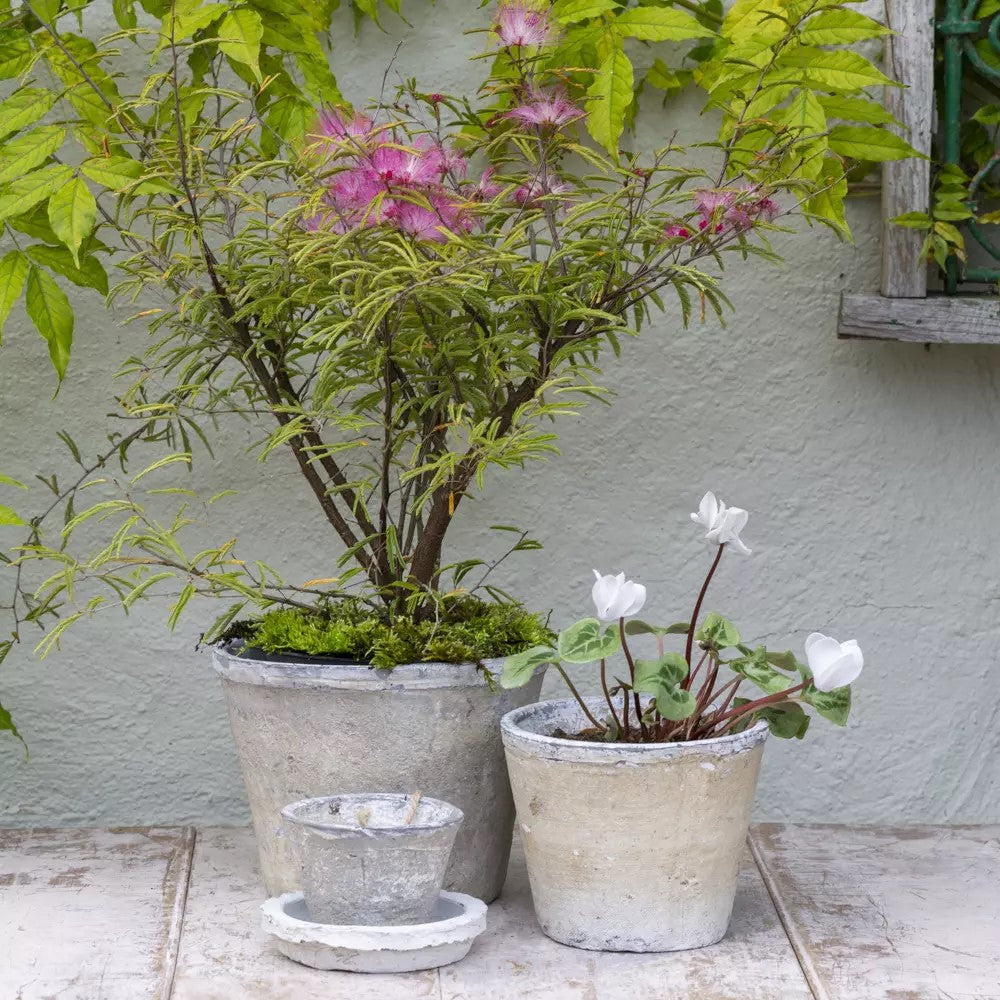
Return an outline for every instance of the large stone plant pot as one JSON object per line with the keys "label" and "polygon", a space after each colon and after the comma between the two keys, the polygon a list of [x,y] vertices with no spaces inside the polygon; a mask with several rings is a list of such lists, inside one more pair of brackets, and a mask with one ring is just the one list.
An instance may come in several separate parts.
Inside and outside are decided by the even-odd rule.
{"label": "large stone plant pot", "polygon": [[[364,666],[309,662],[274,662],[252,659],[216,646],[212,662],[221,679],[249,799],[265,886],[271,897],[302,889],[294,840],[284,831],[281,810],[288,804],[310,797],[366,792],[411,793],[415,791],[457,805],[464,814],[445,877],[444,889],[491,901],[501,892],[511,845],[514,811],[498,724],[504,714],[539,697],[542,670],[525,687],[510,691],[492,690],[477,664],[422,663],[398,666],[390,672]],[[482,665],[499,674],[503,660],[486,660]]]}
{"label": "large stone plant pot", "polygon": [[[760,763],[769,728],[763,721],[744,733],[688,743],[656,744],[588,743],[549,736],[556,728],[573,734],[586,726],[582,712],[574,700],[560,700],[514,709],[502,719],[502,734],[524,847],[535,911],[544,932],[557,941],[579,948],[614,951],[654,952],[698,948],[715,943],[725,935],[730,919]],[[596,714],[607,706],[598,698],[590,704]]]}

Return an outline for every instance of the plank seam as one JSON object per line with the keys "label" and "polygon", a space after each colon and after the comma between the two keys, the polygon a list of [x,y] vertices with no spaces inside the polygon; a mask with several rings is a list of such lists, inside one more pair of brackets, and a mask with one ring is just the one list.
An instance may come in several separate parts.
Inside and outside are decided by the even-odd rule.
{"label": "plank seam", "polygon": [[170,917],[170,923],[165,947],[160,995],[161,1000],[170,1000],[173,993],[188,893],[193,870],[197,831],[195,827],[184,827],[182,837],[177,888]]}
{"label": "plank seam", "polygon": [[763,851],[757,842],[755,829],[751,828],[748,835],[747,842],[753,859],[798,962],[807,985],[815,1000],[831,1000],[831,996],[823,983],[810,953],[793,919],[790,911],[782,898],[774,875],[764,858]]}

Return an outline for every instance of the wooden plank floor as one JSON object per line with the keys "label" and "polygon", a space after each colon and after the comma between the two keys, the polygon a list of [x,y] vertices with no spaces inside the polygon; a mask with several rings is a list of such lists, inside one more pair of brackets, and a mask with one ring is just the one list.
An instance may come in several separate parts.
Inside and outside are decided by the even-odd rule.
{"label": "wooden plank floor", "polygon": [[292,963],[270,948],[257,924],[262,895],[251,832],[244,829],[0,830],[0,1000],[417,1000],[754,1000],[1000,1000],[1000,827],[921,827],[889,829],[764,824],[753,829],[730,932],[717,946],[693,952],[652,955],[604,954],[567,948],[543,937],[533,916],[522,857],[516,850],[504,895],[490,908],[488,929],[464,961],[440,970],[399,976],[366,976],[319,972]]}
{"label": "wooden plank floor", "polygon": [[166,1000],[170,994],[194,838],[191,828],[121,828],[117,829],[0,829],[0,1000]]}

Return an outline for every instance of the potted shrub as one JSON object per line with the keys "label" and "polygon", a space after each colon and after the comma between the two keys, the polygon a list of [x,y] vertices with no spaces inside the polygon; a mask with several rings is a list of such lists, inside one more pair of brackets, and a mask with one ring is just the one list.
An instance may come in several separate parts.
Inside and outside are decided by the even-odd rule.
{"label": "potted shrub", "polygon": [[[563,629],[554,646],[541,646],[506,659],[502,685],[516,689],[540,663],[553,663],[574,697],[513,709],[501,722],[536,913],[546,934],[568,945],[598,950],[663,951],[704,947],[723,938],[730,918],[761,758],[768,733],[784,738],[803,738],[810,722],[803,705],[844,726],[851,706],[851,685],[864,667],[859,644],[813,633],[805,641],[805,664],[789,651],[777,652],[744,643],[736,627],[718,612],[699,617],[707,590],[726,547],[750,555],[740,536],[748,516],[745,510],[724,505],[708,492],[693,517],[717,550],[688,621],[658,627],[635,618],[647,598],[643,585],[596,571],[592,594],[597,614]],[[601,697],[583,698],[562,665],[598,663]],[[655,644],[648,658],[642,658],[635,646],[642,639]],[[683,644],[682,651],[664,649],[671,636]],[[619,653],[625,662],[615,667],[609,661]]]}
{"label": "potted shrub", "polygon": [[[283,804],[317,794],[421,790],[460,806],[464,816],[446,886],[491,900],[502,883],[513,817],[497,723],[502,714],[537,697],[541,666],[519,690],[494,691],[501,658],[550,643],[546,622],[494,587],[493,568],[507,555],[445,557],[446,532],[493,467],[518,467],[556,451],[550,422],[601,396],[600,358],[639,331],[653,309],[676,309],[681,321],[725,306],[717,269],[733,255],[774,257],[766,238],[783,217],[803,213],[844,232],[845,171],[854,160],[906,155],[907,145],[882,128],[827,120],[887,121],[864,87],[889,81],[862,56],[828,49],[885,29],[833,2],[797,6],[778,19],[764,0],[705,17],[665,8],[605,9],[591,25],[595,6],[502,0],[487,33],[491,72],[475,100],[427,92],[413,80],[362,112],[342,102],[318,41],[336,4],[253,0],[233,5],[159,0],[114,3],[119,31],[97,43],[72,30],[81,5],[47,0],[11,14],[11,58],[4,65],[20,84],[0,105],[0,122],[9,134],[0,175],[0,217],[18,245],[0,261],[0,316],[21,294],[62,378],[68,362],[73,326],[71,305],[50,272],[106,292],[108,261],[119,274],[109,300],[120,305],[155,289],[159,305],[136,312],[149,332],[123,361],[115,415],[125,422],[93,460],[65,436],[80,472],[51,482],[54,500],[30,525],[15,559],[15,640],[26,621],[51,626],[37,649],[45,655],[82,616],[170,593],[169,627],[201,596],[228,600],[205,635],[221,673],[248,788],[269,892],[292,888],[297,880],[277,818]],[[243,419],[259,430],[254,460],[288,459],[328,530],[317,543],[323,575],[305,581],[255,559],[247,538],[205,543],[203,525],[224,508],[225,493],[203,498],[176,482],[222,421]],[[710,168],[692,163],[672,141],[646,158],[618,149],[622,123],[634,95],[624,41],[707,40],[698,75],[722,121]],[[150,56],[151,73],[127,95],[120,91],[125,46]],[[515,552],[538,547],[528,533],[504,524]],[[36,588],[25,581],[33,562],[54,569]],[[46,531],[54,513],[66,515],[56,537]],[[584,121],[604,151],[581,137]],[[39,124],[55,108],[61,124]]]}

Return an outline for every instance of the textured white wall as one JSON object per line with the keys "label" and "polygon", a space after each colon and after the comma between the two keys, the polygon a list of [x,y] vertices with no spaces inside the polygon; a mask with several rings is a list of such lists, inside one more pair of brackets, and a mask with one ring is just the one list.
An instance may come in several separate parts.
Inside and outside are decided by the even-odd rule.
{"label": "textured white wall", "polygon": [[[877,201],[859,198],[849,209],[857,246],[841,245],[824,232],[807,230],[779,241],[789,264],[779,269],[759,263],[732,267],[725,285],[738,308],[726,331],[711,324],[684,332],[673,317],[660,318],[607,372],[619,400],[562,425],[562,457],[519,474],[492,476],[485,500],[464,506],[453,540],[454,550],[474,551],[493,522],[529,525],[546,548],[505,563],[504,585],[563,624],[589,610],[590,569],[625,570],[649,588],[649,618],[684,618],[711,554],[686,518],[707,487],[752,511],[745,537],[755,554],[727,558],[707,605],[730,613],[749,638],[797,647],[813,628],[862,642],[868,665],[856,688],[856,711],[846,732],[819,721],[803,743],[770,742],[756,811],[759,819],[928,822],[1000,820],[1000,699],[995,682],[1000,586],[996,583],[1000,353],[995,349],[837,341],[835,331],[839,292],[878,287]],[[220,693],[205,655],[193,651],[199,627],[215,610],[204,605],[171,635],[163,629],[163,608],[146,606],[127,619],[110,615],[76,628],[60,653],[42,664],[18,650],[0,671],[0,688],[32,749],[26,765],[11,740],[0,751],[0,822],[19,824],[179,822],[224,823],[246,819],[243,791]],[[69,380],[56,401],[44,347],[21,314],[11,318],[3,354],[0,451],[2,471],[25,477],[66,463],[53,431],[65,425],[93,449],[103,442],[111,369],[142,335],[112,327],[98,299],[78,294],[77,346]],[[218,530],[303,578],[329,574],[320,552],[329,539],[293,469],[275,463],[263,468],[243,453],[254,435],[236,426],[197,464],[194,486],[240,489]],[[399,50],[397,68],[440,90],[467,88],[478,70],[464,61],[481,40],[456,36],[457,27],[476,27],[482,17],[468,0],[439,0]],[[354,100],[374,93],[402,31],[382,35],[368,26],[359,41],[340,44],[339,77]],[[660,114],[652,103],[645,113],[642,143],[679,129],[683,141],[705,127],[691,98]]]}

